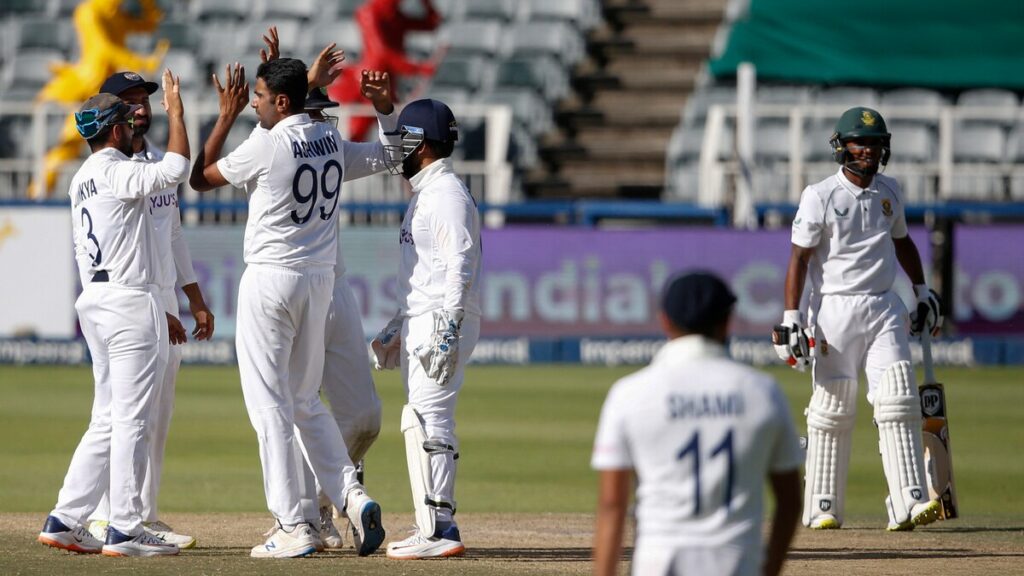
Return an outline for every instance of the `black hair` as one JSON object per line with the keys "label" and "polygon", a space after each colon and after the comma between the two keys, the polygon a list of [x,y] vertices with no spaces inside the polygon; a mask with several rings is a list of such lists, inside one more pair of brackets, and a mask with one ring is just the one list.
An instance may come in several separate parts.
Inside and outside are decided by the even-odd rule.
{"label": "black hair", "polygon": [[289,113],[300,113],[304,110],[306,95],[308,90],[306,65],[300,60],[291,58],[280,58],[275,60],[261,63],[257,70],[256,78],[262,78],[271,94],[278,95],[283,94],[289,98]]}
{"label": "black hair", "polygon": [[447,142],[443,142],[431,139],[424,139],[425,146],[429,146],[434,156],[438,158],[449,158],[453,152],[455,143],[453,141]]}

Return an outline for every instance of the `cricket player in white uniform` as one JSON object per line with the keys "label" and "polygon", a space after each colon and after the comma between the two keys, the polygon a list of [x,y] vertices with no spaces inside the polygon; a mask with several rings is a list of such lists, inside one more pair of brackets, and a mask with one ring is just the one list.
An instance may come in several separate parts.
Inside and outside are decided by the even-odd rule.
{"label": "cricket player in white uniform", "polygon": [[[843,524],[844,499],[857,400],[858,372],[866,372],[868,401],[872,404],[889,495],[885,502],[889,517],[888,530],[907,530],[937,520],[941,503],[929,500],[922,451],[920,400],[912,368],[908,334],[937,330],[942,321],[938,296],[927,288],[918,250],[908,234],[901,189],[895,180],[877,173],[890,157],[890,137],[883,119],[874,109],[855,107],[842,114],[830,142],[835,160],[842,165],[836,174],[804,190],[792,229],[792,249],[786,280],[784,318],[772,335],[778,356],[800,370],[813,361],[813,393],[806,413],[808,432],[803,523],[813,529],[836,529]],[[908,320],[907,309],[893,289],[898,264],[908,274],[918,298],[918,307]],[[805,279],[809,273],[811,285],[806,322],[799,309]]]}
{"label": "cricket player in white uniform", "polygon": [[424,99],[407,104],[398,119],[402,147],[389,149],[394,170],[409,180],[413,193],[400,230],[401,257],[398,278],[398,313],[372,342],[379,368],[400,367],[409,403],[402,408],[401,429],[404,435],[417,527],[417,532],[404,540],[388,543],[388,558],[411,559],[462,555],[465,550],[455,519],[455,479],[458,448],[454,417],[458,395],[464,380],[464,370],[478,339],[480,327],[479,283],[481,259],[480,218],[474,199],[453,170],[450,157],[459,131],[451,110],[438,100]]}
{"label": "cricket player in white uniform", "polygon": [[[145,529],[166,541],[188,550],[196,545],[195,537],[177,533],[158,517],[158,498],[165,448],[173,409],[176,378],[181,362],[182,350],[180,346],[188,338],[179,320],[179,310],[175,287],[179,286],[188,298],[191,312],[196,324],[192,334],[198,341],[212,338],[214,318],[205,302],[194,271],[189,249],[182,233],[176,186],[149,196],[149,209],[155,229],[162,271],[161,300],[168,315],[170,343],[167,366],[163,380],[159,385],[152,415],[151,452],[142,492],[144,524]],[[151,124],[152,116],[149,96],[159,88],[156,83],[147,81],[137,73],[128,71],[116,73],[107,78],[100,90],[117,96],[128,104],[137,107],[134,119],[133,161],[159,162],[165,153],[145,136]],[[109,513],[109,504],[105,495],[90,524],[90,530],[97,538],[104,539]]]}
{"label": "cricket player in white uniform", "polygon": [[[591,463],[601,474],[594,549],[595,575],[617,575],[632,477],[636,477],[636,540],[631,572],[636,576],[698,575],[703,576],[776,575],[780,572],[799,517],[799,469],[803,456],[785,396],[771,377],[728,358],[725,343],[735,297],[718,277],[700,272],[674,277],[665,287],[659,320],[669,339],[646,368],[614,383],[601,412]],[[776,504],[766,556],[762,544],[764,479],[769,478]]]}
{"label": "cricket player in white uniform", "polygon": [[[312,121],[302,110],[307,90],[307,70],[300,60],[282,58],[259,65],[252,104],[264,130],[256,130],[234,152],[219,160],[221,148],[233,122],[249,102],[244,70],[237,64],[229,71],[224,88],[214,77],[220,96],[220,115],[192,172],[191,185],[200,192],[227,184],[250,191],[249,215],[245,236],[244,257],[247,267],[240,282],[236,342],[244,399],[259,442],[268,508],[278,520],[278,529],[250,553],[255,557],[298,557],[315,552],[314,529],[302,515],[294,440],[296,428],[318,483],[336,507],[344,510],[357,529],[357,549],[362,556],[373,552],[382,544],[385,533],[380,521],[380,508],[359,485],[340,430],[319,397],[325,352],[324,339],[336,264],[337,208],[342,182],[378,171],[384,149],[381,143],[357,144],[342,141],[337,130],[325,123]],[[387,75],[370,71],[362,77],[362,92],[373,102],[384,130],[394,127]]]}
{"label": "cricket player in white uniform", "polygon": [[[366,354],[366,345],[360,307],[347,279],[342,245],[339,241],[335,269],[335,277],[325,339],[326,352],[322,386],[322,391],[329,401],[330,410],[344,438],[350,459],[356,464],[361,484],[362,460],[379,435],[382,417],[382,403],[377,393]],[[314,475],[303,459],[300,463],[304,473],[303,498],[306,518],[319,527],[324,548],[342,548],[343,537],[334,524],[334,510],[326,496],[316,487]],[[307,96],[304,107],[312,120],[336,125],[337,118],[324,113],[324,109],[336,107],[336,103],[328,99],[325,88],[314,88]]]}
{"label": "cricket player in white uniform", "polygon": [[[131,161],[134,110],[114,95],[102,93],[86,101],[76,115],[77,126],[93,152],[73,178],[70,189],[75,250],[83,291],[76,303],[82,329],[91,351],[95,381],[95,397],[90,425],[77,448],[55,506],[37,540],[45,544],[74,551],[119,556],[150,556],[178,554],[179,548],[150,534],[143,527],[142,487],[148,464],[151,420],[156,395],[166,367],[168,351],[168,318],[160,299],[163,269],[158,262],[160,252],[149,208],[149,196],[183,181],[188,170],[189,150],[177,80],[166,70],[162,78],[170,128],[168,151],[163,160],[152,163]],[[92,536],[84,525],[109,488],[110,525],[104,543]]]}

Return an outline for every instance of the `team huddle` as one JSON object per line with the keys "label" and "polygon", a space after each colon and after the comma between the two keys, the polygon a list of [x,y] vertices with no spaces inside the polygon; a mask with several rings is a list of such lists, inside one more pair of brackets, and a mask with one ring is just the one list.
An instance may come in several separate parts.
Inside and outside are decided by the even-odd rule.
{"label": "team huddle", "polygon": [[[337,77],[344,53],[328,45],[309,68],[299,60],[280,57],[276,29],[270,28],[251,96],[244,68],[228,66],[224,82],[212,77],[219,96],[219,117],[192,166],[178,79],[168,69],[162,74],[163,104],[170,125],[166,153],[145,137],[151,118],[149,98],[160,87],[132,72],[117,72],[75,113],[76,125],[92,152],[72,181],[70,191],[75,252],[83,289],[76,306],[93,361],[95,396],[90,425],[76,450],[56,503],[37,539],[44,544],[76,552],[121,556],[163,556],[196,546],[196,538],[176,532],[159,518],[156,502],[182,344],[188,337],[180,321],[175,286],[182,287],[197,325],[191,335],[202,341],[214,334],[213,316],[204,302],[181,231],[176,187],[187,179],[200,192],[228,185],[247,191],[250,212],[244,238],[245,269],[239,288],[236,347],[244,401],[257,437],[267,505],[275,521],[264,542],[251,550],[252,557],[300,557],[345,544],[335,519],[349,523],[353,547],[361,557],[375,552],[386,540],[380,507],[362,484],[361,461],[381,430],[381,403],[374,387],[358,304],[349,285],[336,229],[342,183],[388,170],[409,180],[413,195],[402,226],[397,314],[373,342],[378,368],[401,368],[408,399],[402,418],[418,531],[386,546],[389,558],[408,559],[459,555],[465,551],[455,517],[455,461],[459,455],[453,416],[466,365],[479,333],[480,218],[475,203],[450,163],[459,128],[448,106],[435,100],[415,100],[396,115],[388,74],[364,69],[358,88],[376,111],[381,138],[371,143],[346,142],[322,110],[334,106],[321,90]],[[222,156],[223,144],[235,120],[250,104],[260,121],[242,145]]]}

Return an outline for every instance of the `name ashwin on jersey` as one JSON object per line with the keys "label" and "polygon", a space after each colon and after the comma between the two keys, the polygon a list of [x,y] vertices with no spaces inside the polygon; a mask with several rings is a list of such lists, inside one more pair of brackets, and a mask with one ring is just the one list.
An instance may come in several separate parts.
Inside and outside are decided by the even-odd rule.
{"label": "name ashwin on jersey", "polygon": [[725,394],[703,393],[696,394],[673,394],[668,397],[670,415],[671,419],[731,417],[743,415],[745,411],[744,398],[738,393]]}
{"label": "name ashwin on jersey", "polygon": [[332,133],[326,136],[309,142],[292,140],[293,157],[297,158],[309,158],[319,156],[324,156],[338,152],[339,146]]}

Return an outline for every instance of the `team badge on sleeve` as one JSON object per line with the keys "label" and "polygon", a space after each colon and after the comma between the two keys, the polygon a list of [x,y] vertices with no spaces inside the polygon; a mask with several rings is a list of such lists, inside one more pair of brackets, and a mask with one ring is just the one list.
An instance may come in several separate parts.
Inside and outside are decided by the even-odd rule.
{"label": "team badge on sleeve", "polygon": [[893,214],[891,202],[889,199],[883,199],[881,204],[882,206],[882,211],[884,216],[889,217]]}

